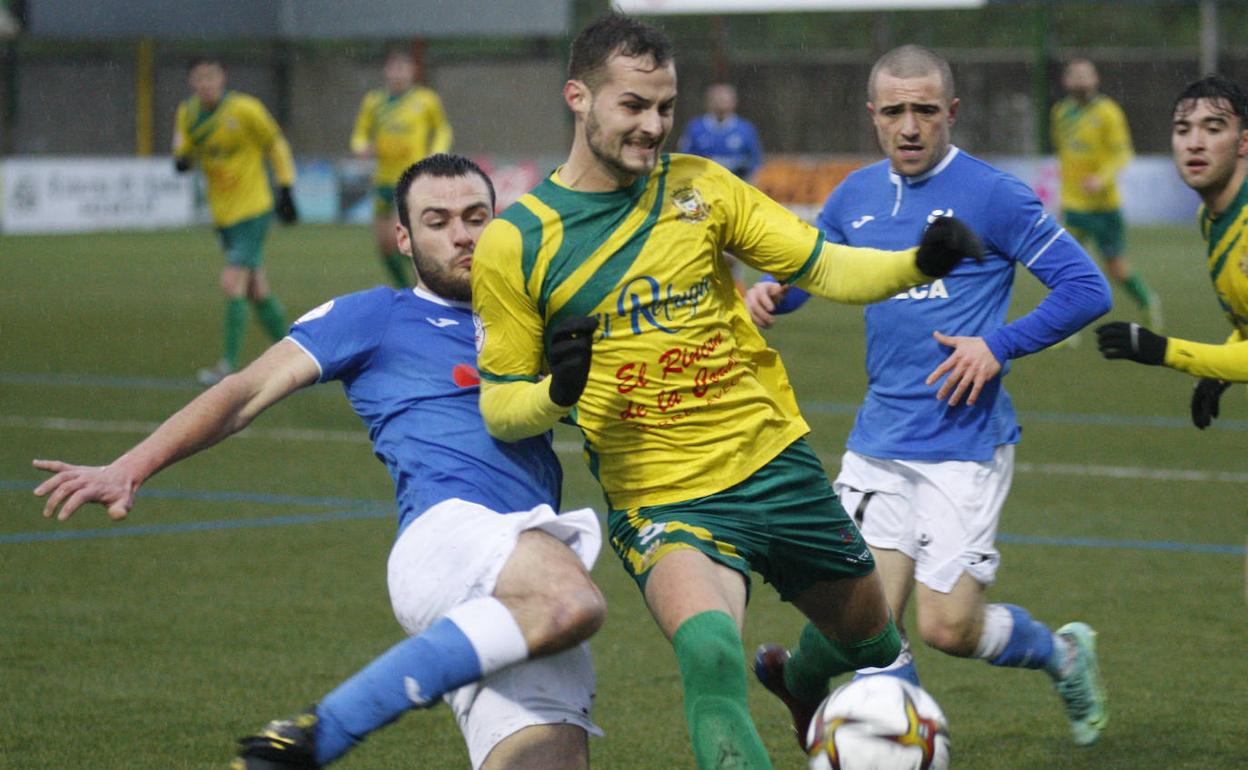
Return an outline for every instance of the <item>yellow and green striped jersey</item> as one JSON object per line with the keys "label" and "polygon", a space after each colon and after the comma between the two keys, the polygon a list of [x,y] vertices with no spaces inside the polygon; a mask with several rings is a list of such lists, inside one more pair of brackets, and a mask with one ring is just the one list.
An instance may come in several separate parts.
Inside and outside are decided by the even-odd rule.
{"label": "yellow and green striped jersey", "polygon": [[393,94],[384,89],[369,91],[364,98],[357,116],[351,139],[352,151],[359,152],[371,147],[377,162],[373,180],[378,186],[393,186],[408,166],[430,155],[451,150],[452,131],[439,97],[431,88],[415,87],[400,94]]}
{"label": "yellow and green striped jersey", "polygon": [[289,148],[277,124],[260,101],[248,95],[228,90],[214,109],[206,109],[195,96],[179,104],[175,119],[175,155],[194,158],[202,170],[207,181],[207,195],[214,222],[219,227],[226,227],[270,211],[273,206],[273,197],[264,163],[266,156],[270,160],[277,183],[286,187],[294,182],[294,167]]}
{"label": "yellow and green striped jersey", "polygon": [[[1085,106],[1069,96],[1055,104],[1051,112],[1051,137],[1058,157],[1061,181],[1061,204],[1064,209],[1081,212],[1104,212],[1118,209],[1121,203],[1116,177],[1131,160],[1133,151],[1125,115],[1117,103],[1103,95],[1097,95]],[[1090,176],[1098,176],[1105,185],[1099,192],[1091,193],[1084,189],[1084,179]]]}
{"label": "yellow and green striped jersey", "polygon": [[481,322],[478,365],[484,382],[536,381],[547,370],[543,355],[545,334],[563,319],[588,315],[599,318],[588,385],[569,417],[584,433],[588,463],[615,509],[683,501],[721,491],[747,478],[808,430],[777,352],[768,348],[750,318],[722,255],[727,249],[753,267],[785,279],[808,270],[823,246],[821,233],[719,165],[697,156],[664,154],[652,174],[621,190],[599,193],[578,192],[565,187],[554,173],[488,225],[477,245],[472,272],[474,304]]}
{"label": "yellow and green striped jersey", "polygon": [[1194,375],[1248,383],[1248,330],[1248,180],[1242,184],[1234,201],[1225,211],[1213,218],[1202,205],[1199,214],[1200,229],[1207,246],[1207,267],[1219,304],[1234,329],[1226,344],[1212,345],[1171,337],[1167,346],[1165,365]]}

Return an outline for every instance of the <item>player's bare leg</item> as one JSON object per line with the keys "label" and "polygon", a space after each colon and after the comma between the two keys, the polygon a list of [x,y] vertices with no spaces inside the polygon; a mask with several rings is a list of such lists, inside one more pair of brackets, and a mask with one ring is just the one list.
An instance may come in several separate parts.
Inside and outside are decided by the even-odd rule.
{"label": "player's bare leg", "polygon": [[510,611],[522,633],[531,657],[548,655],[567,649],[587,639],[600,628],[606,617],[606,601],[579,559],[570,548],[549,534],[538,530],[530,530],[520,534],[517,546],[499,576],[493,595]]}
{"label": "player's bare leg", "polygon": [[746,587],[743,575],[690,548],[668,552],[651,568],[646,581],[644,598],[659,627],[673,644],[682,679],[686,717],[697,766],[701,770],[737,768],[741,770],[773,767],[748,711],[746,700],[746,673],[742,661],[741,630],[745,616]]}
{"label": "player's bare leg", "polygon": [[563,724],[547,724],[526,727],[507,737],[493,748],[479,770],[586,770],[589,766],[588,737],[584,729],[577,725]]}
{"label": "player's bare leg", "polygon": [[917,685],[919,680],[903,621],[906,609],[914,589],[914,561],[900,551],[893,549],[879,549],[872,547],[871,549],[883,587],[885,598],[901,637],[902,649],[896,660],[886,666],[860,669],[858,675],[888,674],[900,677]]}

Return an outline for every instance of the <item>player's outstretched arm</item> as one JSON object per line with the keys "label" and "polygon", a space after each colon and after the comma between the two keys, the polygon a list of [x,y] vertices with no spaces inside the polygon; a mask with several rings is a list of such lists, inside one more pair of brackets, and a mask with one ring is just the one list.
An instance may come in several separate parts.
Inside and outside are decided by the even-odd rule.
{"label": "player's outstretched arm", "polygon": [[293,391],[316,381],[320,373],[314,360],[291,340],[281,340],[243,370],[226,378],[197,397],[167,420],[142,442],[106,466],[80,466],[53,460],[34,459],[33,466],[55,474],[35,488],[34,495],[46,498],[43,516],[66,520],[85,503],[97,503],[106,507],[110,518],[120,521],[131,511],[137,490],[150,476],[179,460],[211,446],[241,430],[263,411]]}
{"label": "player's outstretched arm", "polygon": [[978,238],[964,223],[951,217],[941,217],[926,229],[918,248],[901,251],[889,251],[826,243],[810,269],[793,283],[810,292],[836,301],[854,304],[866,304],[886,299],[905,289],[945,276],[964,258],[982,259],[983,248]]}

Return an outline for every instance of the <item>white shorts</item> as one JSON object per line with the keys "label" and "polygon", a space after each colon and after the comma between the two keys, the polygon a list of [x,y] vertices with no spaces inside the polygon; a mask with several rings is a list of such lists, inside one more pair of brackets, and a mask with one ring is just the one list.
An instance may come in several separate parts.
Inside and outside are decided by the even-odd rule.
{"label": "white shorts", "polygon": [[993,584],[1001,556],[994,543],[1000,514],[1011,484],[1014,464],[1014,445],[998,446],[991,461],[914,461],[872,458],[847,450],[833,488],[871,547],[901,551],[915,562],[915,580],[938,592],[949,593],[964,571],[983,585]]}
{"label": "white shorts", "polygon": [[[524,531],[538,528],[567,544],[588,569],[592,568],[601,547],[601,531],[596,513],[583,509],[557,514],[545,504],[528,511],[502,514],[473,503],[453,498],[435,505],[413,521],[396,540],[388,561],[388,583],[392,606],[399,623],[409,635],[418,635],[453,608],[467,600],[491,595],[503,567]],[[517,664],[443,696],[453,709],[466,741],[473,767],[478,768],[499,741],[529,725],[569,723],[579,725],[592,735],[603,733],[589,718],[596,683],[587,644],[557,654]]]}

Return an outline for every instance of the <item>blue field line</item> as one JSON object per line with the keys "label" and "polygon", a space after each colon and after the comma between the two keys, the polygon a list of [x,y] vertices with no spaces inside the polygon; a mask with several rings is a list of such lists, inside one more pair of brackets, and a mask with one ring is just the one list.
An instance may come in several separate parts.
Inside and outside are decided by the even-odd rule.
{"label": "blue field line", "polygon": [[369,519],[391,518],[396,515],[393,509],[365,508],[313,514],[290,515],[257,519],[234,519],[166,524],[127,526],[81,530],[61,530],[41,532],[29,532],[0,535],[0,545],[76,540],[86,540],[240,529],[265,528]]}
{"label": "blue field line", "polygon": [[1184,543],[1164,541],[1128,540],[1101,538],[1074,538],[1066,537],[998,534],[998,542],[1028,545],[1050,545],[1069,547],[1132,550],[1145,550],[1196,553],[1225,554],[1243,556],[1248,554],[1248,547],[1239,545],[1219,544]]}
{"label": "blue field line", "polygon": [[[324,507],[369,508],[388,504],[390,500],[376,499],[357,499],[333,497],[321,497],[249,492],[215,491],[162,489],[141,489],[137,496],[143,498],[208,501],[213,502],[237,502],[267,505],[302,505]],[[41,481],[26,481],[0,480],[0,490],[33,490]]]}

